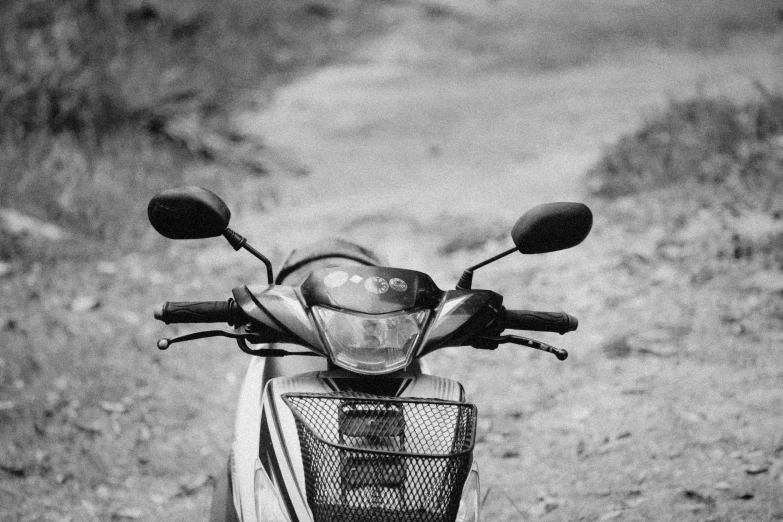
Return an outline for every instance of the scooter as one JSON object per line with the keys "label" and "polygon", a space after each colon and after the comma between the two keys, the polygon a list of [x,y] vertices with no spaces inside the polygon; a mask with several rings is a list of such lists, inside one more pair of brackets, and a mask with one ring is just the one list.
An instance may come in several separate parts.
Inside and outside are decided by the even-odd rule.
{"label": "scooter", "polygon": [[153,316],[164,323],[228,323],[232,330],[212,329],[157,341],[161,351],[176,343],[218,336],[234,339],[242,352],[253,356],[242,384],[228,468],[218,476],[209,520],[255,522],[479,522],[479,472],[473,457],[477,420],[476,406],[467,402],[460,382],[426,373],[420,358],[444,347],[468,347],[491,350],[506,342],[552,353],[562,362],[568,355],[566,351],[526,337],[502,333],[508,329],[565,333],[577,329],[578,319],[565,313],[505,309],[500,293],[471,288],[474,271],[511,253],[536,254],[571,248],[582,242],[592,228],[592,212],[581,203],[549,203],[532,208],[519,219],[511,231],[514,247],[465,270],[454,290],[441,290],[426,273],[386,266],[375,253],[342,240],[331,240],[294,252],[274,280],[271,262],[228,226],[232,214],[216,194],[199,187],[181,187],[160,192],[149,203],[148,216],[153,228],[169,239],[191,239],[224,236],[235,250],[245,249],[266,265],[268,284],[235,287],[226,301],[167,302],[157,307]]}

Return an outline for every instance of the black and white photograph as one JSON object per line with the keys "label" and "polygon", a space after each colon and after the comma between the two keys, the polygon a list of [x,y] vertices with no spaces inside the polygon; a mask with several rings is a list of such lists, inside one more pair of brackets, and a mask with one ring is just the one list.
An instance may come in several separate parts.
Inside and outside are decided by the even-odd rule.
{"label": "black and white photograph", "polygon": [[606,522],[783,522],[783,0],[0,0],[0,520],[11,522]]}

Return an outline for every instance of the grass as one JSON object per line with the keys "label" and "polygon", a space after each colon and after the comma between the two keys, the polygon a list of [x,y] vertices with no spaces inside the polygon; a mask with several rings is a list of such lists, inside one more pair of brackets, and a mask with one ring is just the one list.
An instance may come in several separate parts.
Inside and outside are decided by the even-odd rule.
{"label": "grass", "polygon": [[692,181],[703,184],[730,186],[743,189],[756,197],[758,209],[770,210],[777,202],[771,197],[783,188],[783,94],[769,93],[762,89],[762,95],[758,100],[741,105],[730,101],[702,98],[672,102],[666,111],[648,122],[634,134],[625,137],[609,150],[588,175],[593,191],[599,195],[613,197],[674,184]]}
{"label": "grass", "polygon": [[676,0],[649,0],[645,1],[607,0],[553,1],[534,0],[526,2],[501,5],[502,15],[485,19],[477,26],[474,38],[465,40],[468,46],[478,51],[497,56],[502,64],[537,69],[549,69],[567,67],[589,62],[597,57],[639,47],[653,47],[701,52],[714,52],[728,48],[738,36],[750,34],[773,34],[779,26],[781,5],[777,0],[697,0],[685,2]]}
{"label": "grass", "polygon": [[353,2],[315,12],[304,2],[233,0],[217,3],[204,0],[174,0],[169,2],[118,0],[69,0],[62,2],[11,0],[0,6],[3,46],[0,50],[0,67],[4,78],[0,107],[0,128],[17,136],[41,129],[57,132],[99,133],[130,121],[148,118],[156,112],[197,108],[209,112],[229,107],[249,88],[256,88],[265,78],[321,62],[332,50],[333,31],[328,22],[338,18],[350,23],[361,11]]}
{"label": "grass", "polygon": [[[672,103],[665,111],[611,147],[588,173],[588,185],[595,195],[608,200],[629,200],[634,207],[654,200],[664,211],[650,221],[667,232],[663,235],[676,243],[679,235],[684,236],[683,243],[697,249],[698,255],[688,259],[694,272],[694,282],[711,279],[714,265],[720,262],[736,263],[741,267],[761,266],[776,273],[783,269],[783,124],[783,94],[768,92],[760,86],[761,95],[757,100],[741,104],[725,100],[702,98]],[[775,310],[770,314],[779,321],[779,295],[768,294]],[[775,276],[771,274],[769,284],[772,292],[775,287]]]}
{"label": "grass", "polygon": [[68,0],[61,2],[11,0],[0,4],[0,166],[0,207],[7,206],[59,224],[92,238],[121,245],[128,235],[141,234],[127,215],[157,189],[193,180],[192,172],[201,168],[199,158],[189,158],[153,135],[170,119],[195,114],[203,121],[219,125],[260,86],[275,84],[287,76],[330,59],[353,37],[352,22],[363,18],[365,10],[360,1],[321,5],[304,2],[233,0],[218,3],[205,0],[139,1],[125,0]]}

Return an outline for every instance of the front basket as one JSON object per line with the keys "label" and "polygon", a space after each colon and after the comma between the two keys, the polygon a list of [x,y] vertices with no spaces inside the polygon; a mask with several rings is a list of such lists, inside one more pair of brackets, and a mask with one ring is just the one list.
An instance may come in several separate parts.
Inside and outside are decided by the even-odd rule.
{"label": "front basket", "polygon": [[291,393],[281,396],[295,416],[304,465],[307,499],[316,522],[453,522],[457,514],[462,488],[470,470],[475,436],[476,407],[472,404],[432,399],[378,397],[360,394],[332,394]]}

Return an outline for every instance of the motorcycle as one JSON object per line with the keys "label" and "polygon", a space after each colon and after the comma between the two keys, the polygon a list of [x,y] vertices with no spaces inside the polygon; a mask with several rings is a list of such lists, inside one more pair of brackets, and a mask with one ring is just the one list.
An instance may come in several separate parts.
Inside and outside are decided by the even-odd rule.
{"label": "motorcycle", "polygon": [[266,265],[267,283],[233,288],[232,297],[224,301],[167,302],[157,307],[153,316],[164,323],[228,323],[232,330],[212,329],[157,341],[161,351],[176,343],[218,336],[234,339],[241,351],[252,357],[241,388],[228,467],[217,478],[210,515],[211,521],[306,522],[478,522],[480,506],[479,472],[473,457],[478,409],[467,401],[460,382],[428,373],[419,359],[444,347],[467,347],[489,350],[511,343],[551,353],[563,361],[568,352],[534,339],[502,333],[507,329],[564,333],[577,329],[578,320],[566,313],[505,309],[501,294],[472,287],[473,271],[512,253],[537,254],[570,248],[582,242],[592,228],[592,212],[581,203],[549,203],[532,208],[518,220],[511,231],[514,247],[465,270],[454,290],[441,290],[425,272],[388,267],[375,253],[342,240],[330,240],[292,253],[275,280],[271,262],[228,226],[232,213],[218,196],[200,187],[182,187],[159,192],[149,203],[148,216],[153,228],[169,239],[192,239],[224,236],[235,250],[245,249]]}

